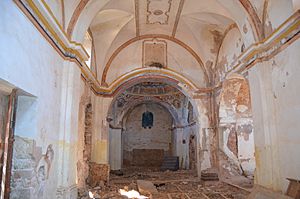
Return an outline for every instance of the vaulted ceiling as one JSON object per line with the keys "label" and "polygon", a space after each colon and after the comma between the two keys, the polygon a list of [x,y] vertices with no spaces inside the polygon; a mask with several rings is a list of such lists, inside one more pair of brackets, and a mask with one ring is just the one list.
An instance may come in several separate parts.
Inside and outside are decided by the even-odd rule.
{"label": "vaulted ceiling", "polygon": [[[70,8],[74,12],[66,11],[66,28],[68,33],[73,40],[83,43],[87,29],[91,34],[95,51],[96,68],[98,78],[102,85],[108,85],[115,81],[123,75],[135,70],[142,68],[143,52],[142,45],[144,40],[150,40],[154,38],[165,42],[167,47],[167,57],[168,69],[184,76],[189,79],[198,86],[207,86],[211,82],[214,68],[217,64],[218,60],[218,56],[223,40],[228,32],[235,28],[240,43],[246,48],[252,44],[259,41],[264,38],[264,31],[261,30],[266,17],[267,1],[259,0],[211,0],[207,1],[203,0],[65,0],[65,7]],[[279,0],[272,0],[273,4],[276,2],[280,4]]]}

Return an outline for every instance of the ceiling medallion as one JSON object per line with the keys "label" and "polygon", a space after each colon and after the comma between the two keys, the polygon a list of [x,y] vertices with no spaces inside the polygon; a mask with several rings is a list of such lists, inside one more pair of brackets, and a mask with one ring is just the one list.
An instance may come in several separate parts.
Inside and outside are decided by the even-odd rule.
{"label": "ceiling medallion", "polygon": [[161,10],[157,10],[153,11],[153,14],[156,15],[162,15],[163,13],[163,11]]}

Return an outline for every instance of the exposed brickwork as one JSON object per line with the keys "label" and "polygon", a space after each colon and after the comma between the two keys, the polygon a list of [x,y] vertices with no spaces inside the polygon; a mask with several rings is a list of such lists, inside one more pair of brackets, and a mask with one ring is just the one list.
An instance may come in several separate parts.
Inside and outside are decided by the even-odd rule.
{"label": "exposed brickwork", "polygon": [[85,115],[85,126],[84,143],[85,144],[84,151],[84,160],[88,161],[88,163],[91,159],[91,155],[92,137],[92,106],[93,105],[89,104],[86,106]]}
{"label": "exposed brickwork", "polygon": [[36,147],[36,142],[32,139],[23,138],[18,136],[15,136],[13,155],[12,180],[11,178],[11,190],[10,199],[16,199],[23,198],[21,199],[43,198],[44,192],[44,187],[49,176],[49,173],[51,169],[51,165],[54,157],[54,152],[51,145],[48,146],[45,154],[42,154],[42,148],[37,146]]}
{"label": "exposed brickwork", "polygon": [[92,115],[93,115],[92,109],[92,105],[90,103],[85,106],[84,115],[84,125],[83,142],[83,150],[82,154],[83,158],[77,162],[78,182],[80,188],[84,188],[86,186],[88,177],[89,175],[89,164],[91,160],[92,140],[92,135],[93,119]]}
{"label": "exposed brickwork", "polygon": [[110,168],[108,164],[99,164],[91,162],[89,165],[90,166],[89,171],[88,184],[92,187],[98,186],[99,185],[104,182],[104,183],[108,183],[109,181],[109,176]]}

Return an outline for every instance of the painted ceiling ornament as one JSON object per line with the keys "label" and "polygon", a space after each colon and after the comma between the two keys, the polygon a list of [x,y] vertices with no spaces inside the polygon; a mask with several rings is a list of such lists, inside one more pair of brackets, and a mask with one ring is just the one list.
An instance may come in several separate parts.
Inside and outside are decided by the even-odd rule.
{"label": "painted ceiling ornament", "polygon": [[166,68],[168,64],[167,63],[167,42],[164,40],[160,40],[156,38],[154,38],[150,40],[144,40],[143,43],[143,58],[142,56],[143,63],[143,67],[151,67],[162,68]]}
{"label": "painted ceiling ornament", "polygon": [[173,0],[147,0],[147,14],[146,23],[149,24],[153,24],[168,25],[169,19],[169,14],[171,9],[172,1]]}

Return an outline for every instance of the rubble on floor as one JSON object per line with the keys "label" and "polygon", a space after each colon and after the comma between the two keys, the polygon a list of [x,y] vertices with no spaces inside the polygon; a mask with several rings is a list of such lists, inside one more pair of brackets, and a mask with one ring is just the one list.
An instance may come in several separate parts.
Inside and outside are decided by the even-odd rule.
{"label": "rubble on floor", "polygon": [[[146,197],[152,199],[245,199],[250,194],[249,191],[230,185],[224,182],[216,181],[199,181],[199,179],[193,171],[164,171],[166,172],[158,171],[133,169],[123,171],[124,176],[120,176],[111,174],[109,184],[102,183],[103,186],[100,186],[81,192],[79,198],[82,199],[88,199],[92,198],[99,199],[124,199],[129,197],[121,195],[120,191],[123,192],[131,192],[135,195],[138,189],[141,193],[140,194],[145,196],[135,197],[136,198],[144,198]],[[90,194],[92,197],[89,196],[89,192]]]}
{"label": "rubble on floor", "polygon": [[295,197],[290,197],[277,192],[275,192],[271,190],[265,188],[257,185],[253,190],[249,196],[248,199],[291,199],[293,198],[298,199]]}
{"label": "rubble on floor", "polygon": [[158,192],[156,188],[152,182],[144,180],[137,180],[136,183],[137,183],[138,191],[142,194],[148,195],[153,194],[157,194]]}

